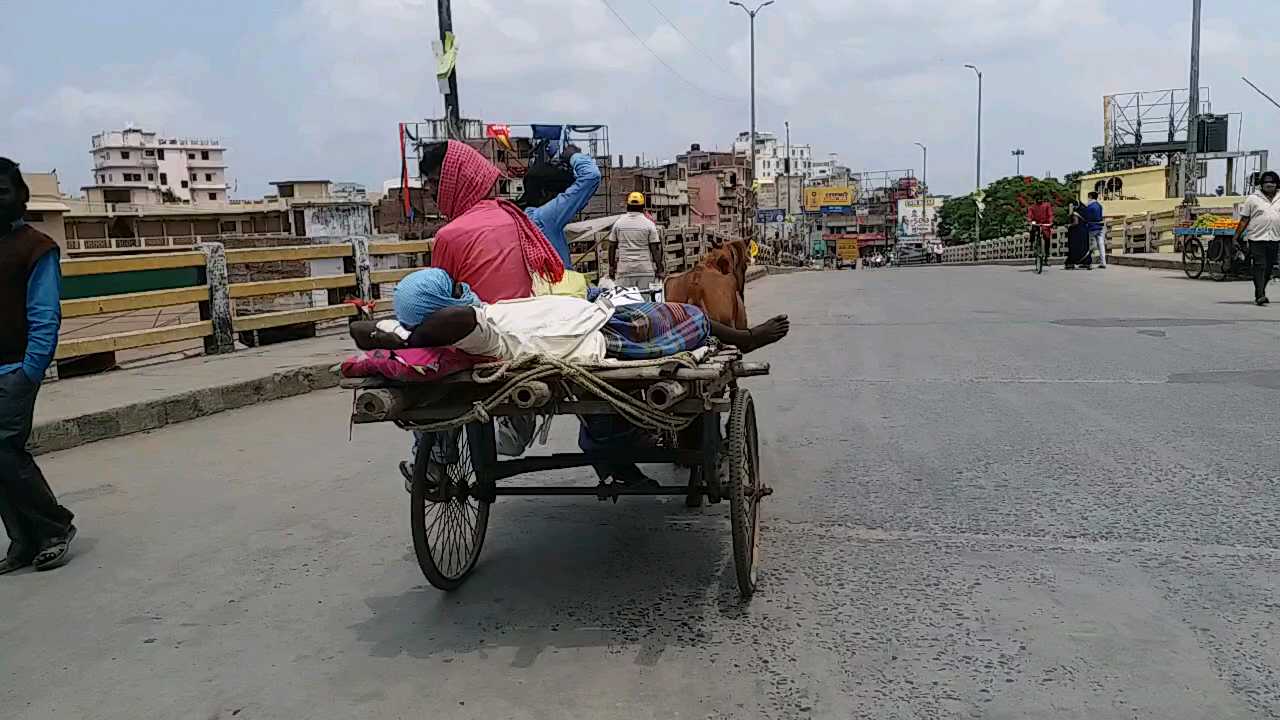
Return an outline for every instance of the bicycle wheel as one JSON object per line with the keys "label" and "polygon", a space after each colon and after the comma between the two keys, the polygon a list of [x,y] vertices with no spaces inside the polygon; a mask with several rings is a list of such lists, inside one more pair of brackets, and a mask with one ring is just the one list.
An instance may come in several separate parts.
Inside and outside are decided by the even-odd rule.
{"label": "bicycle wheel", "polygon": [[1191,279],[1198,279],[1204,273],[1206,262],[1206,254],[1203,244],[1198,237],[1189,237],[1183,242],[1182,261],[1184,273]]}
{"label": "bicycle wheel", "polygon": [[1043,273],[1045,265],[1041,250],[1037,249],[1033,251],[1034,259],[1034,270],[1037,275]]}
{"label": "bicycle wheel", "polygon": [[420,443],[415,462],[411,492],[411,525],[415,554],[424,575],[431,585],[441,590],[449,591],[458,588],[474,569],[486,536],[490,504],[475,497],[477,480],[472,461],[468,433],[462,433],[453,441],[458,443],[458,461],[443,467],[435,479],[427,477],[432,443]]}

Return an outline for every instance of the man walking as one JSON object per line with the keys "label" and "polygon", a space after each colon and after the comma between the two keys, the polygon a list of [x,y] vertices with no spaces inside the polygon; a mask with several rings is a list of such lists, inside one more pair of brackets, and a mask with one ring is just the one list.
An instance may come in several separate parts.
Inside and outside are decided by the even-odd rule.
{"label": "man walking", "polygon": [[1107,265],[1107,251],[1105,237],[1104,209],[1099,200],[1099,196],[1096,190],[1088,193],[1089,202],[1084,209],[1083,215],[1086,222],[1089,235],[1089,246],[1091,250],[1096,248],[1099,255],[1098,264],[1100,269],[1105,269]]}
{"label": "man walking", "polygon": [[1266,292],[1280,248],[1280,175],[1273,171],[1262,173],[1258,190],[1246,198],[1240,207],[1240,219],[1234,238],[1234,247],[1241,247],[1241,240],[1247,237],[1253,265],[1256,305],[1263,306],[1270,304]]}
{"label": "man walking", "polygon": [[31,565],[41,571],[63,566],[69,559],[70,544],[75,535],[72,512],[59,505],[43,475],[25,446],[31,431],[36,397],[42,380],[54,354],[61,318],[60,304],[61,284],[58,247],[52,239],[22,222],[30,194],[16,162],[0,157],[0,515],[11,544],[0,565],[0,575]]}
{"label": "man walking", "polygon": [[610,232],[609,268],[611,276],[620,287],[637,287],[646,291],[651,284],[663,276],[663,260],[659,234],[655,223],[645,215],[645,196],[639,192],[631,192],[627,199],[627,213],[616,221]]}

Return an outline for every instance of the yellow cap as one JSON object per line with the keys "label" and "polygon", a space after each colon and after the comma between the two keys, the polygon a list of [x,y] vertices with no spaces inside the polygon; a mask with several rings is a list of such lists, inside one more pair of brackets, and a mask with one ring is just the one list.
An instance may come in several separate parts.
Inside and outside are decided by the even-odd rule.
{"label": "yellow cap", "polygon": [[645,203],[645,198],[643,194],[639,192],[631,192],[627,197],[626,205],[638,205],[643,206]]}

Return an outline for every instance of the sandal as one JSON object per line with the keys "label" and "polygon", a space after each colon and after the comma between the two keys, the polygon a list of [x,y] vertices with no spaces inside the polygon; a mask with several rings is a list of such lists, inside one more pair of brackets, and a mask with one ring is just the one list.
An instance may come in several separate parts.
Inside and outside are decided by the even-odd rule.
{"label": "sandal", "polygon": [[77,533],[76,527],[71,525],[65,536],[53,540],[34,557],[32,564],[37,571],[43,571],[55,569],[64,566],[70,559],[70,546]]}

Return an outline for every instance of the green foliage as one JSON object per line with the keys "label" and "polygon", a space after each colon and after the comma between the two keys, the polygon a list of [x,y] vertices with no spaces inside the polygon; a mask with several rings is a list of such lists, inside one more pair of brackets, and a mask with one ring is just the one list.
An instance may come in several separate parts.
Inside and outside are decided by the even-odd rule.
{"label": "green foliage", "polygon": [[[1077,196],[1069,186],[1052,178],[1044,179],[1014,176],[995,181],[985,188],[981,230],[981,238],[985,240],[1017,234],[1026,230],[1026,215],[1028,206],[1046,199],[1055,206],[1055,224],[1066,224],[1069,205]],[[974,242],[974,216],[976,209],[973,195],[949,199],[939,211],[939,233],[953,242],[965,243]]]}

